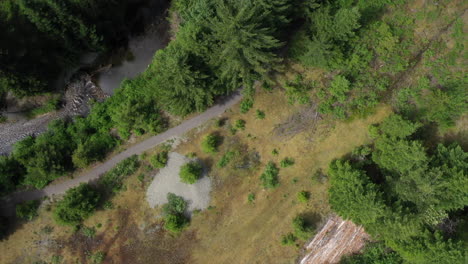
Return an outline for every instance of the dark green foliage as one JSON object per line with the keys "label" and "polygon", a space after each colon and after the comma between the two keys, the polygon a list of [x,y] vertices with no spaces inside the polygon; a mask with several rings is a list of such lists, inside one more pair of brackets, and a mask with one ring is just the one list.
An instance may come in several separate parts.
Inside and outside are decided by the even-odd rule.
{"label": "dark green foliage", "polygon": [[246,98],[242,100],[240,106],[240,112],[242,113],[246,113],[252,108],[254,103],[252,98]]}
{"label": "dark green foliage", "polygon": [[249,203],[253,203],[255,201],[255,197],[256,198],[254,193],[249,193],[247,199],[247,200]]}
{"label": "dark green foliage", "polygon": [[163,151],[154,155],[150,160],[151,164],[156,168],[164,168],[166,165],[168,161],[168,151]]}
{"label": "dark green foliage", "polygon": [[201,145],[202,151],[206,153],[211,154],[218,152],[218,146],[221,140],[220,136],[219,136],[215,134],[210,134],[204,137]]}
{"label": "dark green foliage", "polygon": [[236,121],[235,126],[236,129],[245,130],[245,126],[246,122],[245,120],[240,119]]}
{"label": "dark green foliage", "polygon": [[203,170],[202,166],[199,162],[195,161],[194,161],[187,163],[181,167],[179,175],[181,179],[182,182],[189,184],[194,184],[202,175]]}
{"label": "dark green foliage", "polygon": [[372,243],[368,244],[362,253],[357,255],[346,256],[340,260],[340,264],[400,264],[404,262],[399,255],[395,252],[387,249],[383,243]]}
{"label": "dark green foliage", "polygon": [[294,165],[295,162],[293,158],[287,157],[282,160],[281,159],[280,166],[283,168],[289,167]]}
{"label": "dark green foliage", "polygon": [[310,192],[306,191],[300,191],[299,193],[298,191],[297,197],[298,201],[303,203],[307,203],[309,201],[310,197]]}
{"label": "dark green foliage", "polygon": [[297,39],[295,47],[292,51],[294,57],[298,58],[304,64],[310,66],[318,66],[328,68],[333,68],[339,66],[342,62],[344,58],[344,49],[348,40],[354,36],[356,31],[360,26],[358,21],[360,17],[359,8],[347,8],[333,9],[329,6],[323,6],[306,15],[309,22],[307,31]]}
{"label": "dark green foliage", "polygon": [[384,205],[380,197],[381,195],[376,185],[372,183],[363,171],[351,167],[351,165],[347,162],[338,161],[331,163],[329,170],[330,180],[331,186],[329,190],[330,195],[329,199],[333,209],[346,219],[350,219],[359,224],[373,223],[379,217],[383,214],[384,209]]}
{"label": "dark green foliage", "polygon": [[400,115],[393,114],[387,118],[380,124],[379,129],[381,133],[389,137],[398,138],[402,139],[407,137],[415,133],[417,129],[421,126],[419,123],[414,123],[410,121],[406,120]]}
{"label": "dark green foliage", "polygon": [[155,80],[149,79],[156,83],[158,98],[165,108],[174,114],[183,115],[196,111],[203,111],[213,103],[214,95],[218,94],[217,82],[211,72],[209,67],[204,61],[204,59],[199,57],[188,49],[183,48],[179,42],[174,41],[166,48],[157,52],[150,69],[148,71],[152,73],[152,77],[145,73],[144,77],[151,78]]}
{"label": "dark green foliage", "polygon": [[117,2],[107,1],[74,1],[40,0],[36,1],[22,0],[5,0],[0,5],[0,29],[3,34],[3,40],[0,45],[2,52],[0,59],[0,79],[5,80],[6,88],[20,95],[28,95],[42,92],[53,89],[53,83],[63,69],[71,67],[79,62],[80,56],[87,52],[100,51],[113,46],[122,39],[123,32],[127,30],[128,22],[126,18],[130,20],[135,15],[125,12],[135,4],[125,0]]}
{"label": "dark green foliage", "polygon": [[16,205],[16,216],[22,219],[31,221],[34,217],[38,216],[37,210],[40,204],[41,203],[37,200],[33,200]]}
{"label": "dark green foliage", "polygon": [[54,111],[60,108],[60,101],[58,97],[57,96],[53,96],[52,98],[47,101],[45,105],[41,106],[42,107],[35,108],[32,110],[27,114],[29,118],[33,118],[39,115]]}
{"label": "dark green foliage", "polygon": [[303,216],[298,215],[293,219],[292,224],[294,232],[294,235],[299,238],[305,240],[309,239],[312,237],[313,231],[312,227],[306,222]]}
{"label": "dark green foliage", "polygon": [[[462,242],[450,237],[450,233],[445,233],[444,223],[456,220],[457,210],[463,210],[468,204],[467,194],[468,190],[467,166],[468,154],[458,145],[445,146],[440,144],[429,151],[423,147],[421,142],[412,138],[420,125],[394,115],[389,117],[380,125],[374,127],[374,144],[372,148],[372,159],[363,167],[358,159],[357,169],[348,161],[335,161],[330,166],[329,172],[331,177],[330,202],[333,209],[341,216],[362,225],[373,236],[383,241],[408,263],[463,263],[466,254],[463,249]],[[383,249],[376,248],[355,258],[348,259],[346,263],[373,263],[377,261],[385,262],[388,257],[388,263],[402,263],[395,254],[383,254]]]}
{"label": "dark green foliage", "polygon": [[294,81],[287,81],[284,85],[284,87],[288,101],[291,105],[297,102],[300,104],[306,104],[310,102],[309,93],[310,89],[312,88],[310,84],[305,84],[301,75],[296,75],[296,77]]}
{"label": "dark green foliage", "polygon": [[84,168],[93,162],[100,161],[104,158],[108,151],[116,144],[116,140],[112,136],[107,133],[97,133],[92,135],[87,139],[80,143],[74,151],[72,157],[72,161],[75,166],[79,168]]}
{"label": "dark green foliage", "polygon": [[95,237],[96,233],[96,229],[93,227],[86,227],[86,226],[82,228],[81,231],[83,235],[89,238],[91,238]]}
{"label": "dark green foliage", "polygon": [[261,120],[265,119],[265,112],[261,110],[257,109],[256,112],[256,118]]}
{"label": "dark green foliage", "polygon": [[282,236],[281,239],[281,244],[284,245],[295,245],[295,243],[297,239],[297,238],[293,233],[289,233],[287,234]]}
{"label": "dark green foliage", "polygon": [[49,182],[59,177],[72,168],[72,164],[71,155],[74,148],[74,143],[70,144],[69,136],[66,130],[66,123],[62,121],[54,121],[49,126],[49,130],[45,133],[35,138],[30,137],[17,143],[14,147],[13,153],[13,157],[19,161],[26,168],[27,172],[24,179],[24,184],[38,188],[42,188]]}
{"label": "dark green foliage", "polygon": [[24,167],[18,161],[11,157],[4,156],[0,156],[0,196],[5,195],[15,190],[16,186],[20,183],[25,172]]}
{"label": "dark green foliage", "polygon": [[103,251],[99,251],[95,253],[88,256],[92,264],[99,264],[103,262],[106,256],[106,252],[105,254]]}
{"label": "dark green foliage", "polygon": [[164,214],[183,214],[185,211],[187,207],[187,203],[183,198],[172,193],[168,193],[167,196],[168,203],[163,206],[163,210]]}
{"label": "dark green foliage", "polygon": [[278,173],[279,175],[279,170],[274,163],[275,162],[269,161],[271,162],[268,162],[263,173],[261,174],[260,179],[262,183],[262,186],[266,189],[274,188],[278,186],[279,184]]}
{"label": "dark green foliage", "polygon": [[232,151],[228,151],[222,156],[217,165],[219,168],[223,168],[227,166],[227,164],[233,159],[236,154],[236,152]]}
{"label": "dark green foliage", "polygon": [[213,33],[213,38],[217,44],[215,48],[213,56],[218,58],[217,65],[220,70],[222,79],[226,80],[231,89],[237,89],[242,83],[250,87],[255,80],[265,76],[279,60],[273,52],[274,50],[279,48],[282,44],[273,36],[274,30],[267,25],[265,19],[271,15],[265,7],[248,0],[234,1],[220,0],[216,6],[215,11],[216,16],[210,19],[211,28]]}
{"label": "dark green foliage", "polygon": [[111,193],[119,192],[123,187],[123,180],[127,177],[131,175],[136,172],[140,165],[137,157],[138,156],[134,155],[120,162],[113,168],[102,176],[99,180],[100,185],[106,192]]}
{"label": "dark green foliage", "polygon": [[100,194],[93,188],[87,184],[82,184],[77,187],[69,189],[65,194],[64,198],[58,202],[54,210],[54,218],[57,223],[64,225],[77,225],[82,221],[87,218],[93,213],[97,206],[100,200]]}
{"label": "dark green foliage", "polygon": [[459,117],[468,110],[468,93],[466,87],[466,83],[462,81],[463,82],[450,84],[444,89],[432,88],[429,93],[423,96],[419,100],[422,114],[424,119],[428,120],[428,121],[437,123],[443,129],[453,126]]}
{"label": "dark green foliage", "polygon": [[118,129],[120,135],[125,138],[129,136],[132,133],[158,133],[162,131],[166,128],[166,122],[161,113],[157,103],[151,96],[146,96],[142,94],[138,94],[134,89],[142,89],[138,78],[133,81],[124,81],[119,89],[115,93],[109,102],[108,112],[114,124]]}
{"label": "dark green foliage", "polygon": [[164,220],[164,228],[170,232],[177,233],[181,231],[188,223],[188,219],[184,215],[187,205],[186,201],[183,198],[172,193],[168,193],[167,197],[168,203],[163,206]]}

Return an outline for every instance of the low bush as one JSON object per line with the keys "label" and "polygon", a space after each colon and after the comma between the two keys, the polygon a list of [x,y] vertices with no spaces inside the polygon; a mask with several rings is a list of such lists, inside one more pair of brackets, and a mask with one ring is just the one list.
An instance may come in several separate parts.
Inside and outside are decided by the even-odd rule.
{"label": "low bush", "polygon": [[287,234],[282,236],[281,240],[281,244],[284,245],[295,245],[295,243],[297,239],[297,238],[293,233],[289,233]]}
{"label": "low bush", "polygon": [[111,193],[115,193],[119,191],[123,188],[123,180],[127,177],[134,173],[138,169],[139,165],[138,156],[134,155],[117,164],[115,167],[106,173],[100,178],[99,183],[105,190],[106,192]]}
{"label": "low bush", "polygon": [[253,203],[255,201],[255,197],[256,198],[254,193],[250,193],[250,195],[249,193],[247,199],[249,203]]}
{"label": "low bush", "polygon": [[235,155],[235,152],[233,151],[228,151],[222,156],[217,165],[219,168],[223,168],[227,166],[227,165]]}
{"label": "low bush", "polygon": [[168,153],[167,151],[163,151],[156,154],[153,157],[152,156],[150,161],[154,168],[164,168],[166,165],[168,161]]}
{"label": "low bush", "polygon": [[34,217],[38,216],[37,210],[40,204],[39,200],[32,200],[34,201],[29,201],[16,205],[16,216],[22,219],[31,221]]}
{"label": "low bush", "polygon": [[252,108],[254,103],[253,99],[249,98],[245,98],[247,99],[243,99],[240,104],[240,112],[244,114],[245,113],[246,113]]}
{"label": "low bush", "polygon": [[93,213],[97,206],[99,202],[100,198],[100,194],[93,188],[89,185],[83,183],[77,187],[69,189],[65,194],[64,198],[58,202],[54,211],[54,218],[57,223],[64,225],[77,225],[82,221],[87,218]]}
{"label": "low bush", "polygon": [[280,166],[283,168],[289,167],[293,165],[294,165],[295,162],[293,158],[292,158],[287,157],[282,160],[281,159]]}
{"label": "low bush", "polygon": [[170,232],[177,233],[181,231],[187,225],[189,221],[184,215],[184,213],[187,207],[187,203],[183,198],[172,193],[168,193],[167,197],[168,203],[163,206],[164,220],[164,228]]}
{"label": "low bush", "polygon": [[91,238],[95,237],[96,233],[96,229],[92,227],[83,227],[81,231],[83,235],[89,238]]}
{"label": "low bush", "polygon": [[218,146],[221,140],[221,139],[218,135],[214,134],[208,134],[203,140],[201,146],[203,152],[210,154],[218,152]]}
{"label": "low bush", "polygon": [[103,262],[105,258],[106,254],[102,251],[99,251],[93,254],[89,255],[90,263],[95,264],[99,264]]}
{"label": "low bush", "polygon": [[193,184],[202,176],[202,172],[203,170],[202,166],[199,162],[193,161],[182,166],[179,174],[182,182],[185,183],[189,184]]}
{"label": "low bush", "polygon": [[264,172],[262,173],[260,178],[262,182],[262,186],[266,189],[274,188],[278,186],[279,182],[278,178],[279,170],[276,166],[271,160],[266,166]]}
{"label": "low bush", "polygon": [[310,238],[312,236],[313,232],[312,228],[307,223],[303,217],[299,215],[294,218],[292,224],[294,231],[294,233],[298,238],[306,240]]}
{"label": "low bush", "polygon": [[237,120],[235,124],[235,128],[241,130],[245,130],[246,121],[241,119]]}
{"label": "low bush", "polygon": [[256,118],[261,120],[265,119],[265,112],[258,109],[256,111]]}
{"label": "low bush", "polygon": [[301,191],[297,194],[297,198],[299,202],[306,203],[309,201],[310,197],[310,193],[306,191]]}

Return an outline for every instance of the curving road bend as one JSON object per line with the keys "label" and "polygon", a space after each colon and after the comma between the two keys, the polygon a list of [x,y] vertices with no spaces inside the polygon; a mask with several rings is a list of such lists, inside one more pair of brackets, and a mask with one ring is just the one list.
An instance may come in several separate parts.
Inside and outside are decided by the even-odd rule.
{"label": "curving road bend", "polygon": [[199,126],[209,120],[222,114],[228,109],[240,101],[242,96],[238,91],[221,102],[208,109],[204,112],[190,119],[185,121],[179,125],[169,129],[162,133],[149,138],[137,144],[132,146],[108,160],[95,166],[94,168],[74,178],[58,184],[50,185],[43,189],[39,190],[30,190],[18,192],[11,195],[2,201],[1,208],[1,212],[6,215],[11,214],[15,204],[26,201],[38,199],[48,196],[56,195],[65,193],[70,188],[77,186],[81,183],[87,183],[98,179],[101,175],[114,167],[119,162],[135,154],[140,154],[153,148],[158,145],[175,136],[181,136],[190,130]]}

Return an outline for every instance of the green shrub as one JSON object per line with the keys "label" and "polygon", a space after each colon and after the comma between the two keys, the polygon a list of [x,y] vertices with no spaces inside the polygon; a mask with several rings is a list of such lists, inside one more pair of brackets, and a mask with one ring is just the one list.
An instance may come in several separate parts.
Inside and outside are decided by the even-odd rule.
{"label": "green shrub", "polygon": [[89,255],[89,258],[92,264],[99,264],[103,262],[105,258],[106,254],[102,251],[99,251],[93,254]]}
{"label": "green shrub", "polygon": [[193,184],[202,176],[202,172],[203,170],[202,166],[199,162],[193,161],[182,166],[180,170],[180,175],[179,173],[182,182],[185,183],[189,184]]}
{"label": "green shrub", "polygon": [[245,130],[246,121],[242,120],[243,119],[238,119],[240,120],[237,120],[235,124],[235,128],[241,130]]}
{"label": "green shrub", "polygon": [[188,219],[183,215],[187,207],[187,203],[183,198],[172,193],[168,193],[167,197],[168,203],[163,206],[164,220],[164,228],[170,232],[177,233],[181,231],[188,223]]}
{"label": "green shrub", "polygon": [[110,193],[115,193],[120,191],[123,187],[123,180],[127,177],[136,172],[139,166],[138,156],[134,155],[117,164],[115,167],[103,175],[99,180],[100,186]]}
{"label": "green shrub", "polygon": [[51,263],[54,264],[58,264],[62,263],[63,259],[63,257],[59,255],[55,255],[51,257]]}
{"label": "green shrub", "polygon": [[248,194],[247,200],[249,203],[253,203],[255,201],[255,197],[256,198],[254,193],[249,193],[251,194]]}
{"label": "green shrub", "polygon": [[218,146],[221,140],[221,139],[218,135],[214,134],[209,134],[211,135],[207,135],[203,140],[201,145],[202,151],[206,153],[211,154],[218,152]]}
{"label": "green shrub", "polygon": [[279,184],[278,176],[279,170],[276,166],[271,160],[266,166],[264,172],[262,173],[260,178],[262,182],[262,186],[266,189],[273,188],[277,187]]}
{"label": "green shrub", "polygon": [[273,149],[272,151],[272,155],[275,156],[279,155],[279,151],[277,149]]}
{"label": "green shrub", "polygon": [[287,234],[282,236],[281,240],[281,244],[284,245],[295,245],[295,243],[297,239],[297,238],[293,233],[289,233]]}
{"label": "green shrub", "polygon": [[145,174],[142,173],[138,175],[137,178],[139,182],[143,183],[145,179]]}
{"label": "green shrub", "polygon": [[217,165],[219,168],[223,168],[227,166],[227,165],[235,155],[235,152],[233,151],[228,151],[223,155],[217,164]]}
{"label": "green shrub", "polygon": [[166,151],[162,151],[153,156],[150,161],[154,168],[164,168],[166,165],[168,161],[168,152]]}
{"label": "green shrub", "polygon": [[247,99],[243,99],[240,104],[240,112],[244,114],[245,113],[246,113],[252,108],[254,103],[253,99],[249,98],[245,98]]}
{"label": "green shrub", "polygon": [[289,81],[284,84],[284,88],[290,104],[293,104],[297,102],[300,104],[306,104],[310,102],[309,93],[308,95],[310,88],[311,90],[311,85],[306,84],[304,83],[301,75],[296,75],[296,77],[294,81]]}
{"label": "green shrub", "polygon": [[350,256],[346,256],[341,259],[340,264],[372,264],[376,263],[389,264],[400,264],[404,262],[399,255],[395,252],[386,248],[383,243],[369,243],[365,248],[361,254],[352,255]]}
{"label": "green shrub", "polygon": [[310,238],[312,236],[313,232],[312,228],[308,225],[303,217],[299,215],[294,218],[292,222],[294,233],[298,238],[306,240]]}
{"label": "green shrub", "polygon": [[94,238],[96,234],[96,229],[93,227],[83,227],[82,230],[81,229],[83,235],[89,238]]}
{"label": "green shrub", "polygon": [[29,201],[16,205],[16,216],[22,219],[29,220],[29,221],[33,219],[34,217],[38,216],[37,210],[40,204],[39,200],[32,200],[34,201]]}
{"label": "green shrub", "polygon": [[104,201],[103,207],[104,209],[109,210],[113,209],[114,207],[113,203],[110,201],[106,201],[105,203]]}
{"label": "green shrub", "polygon": [[37,108],[35,108],[28,112],[27,115],[29,118],[33,118],[40,115],[57,110],[60,106],[60,100],[58,96],[54,96],[48,100],[44,105]]}
{"label": "green shrub", "polygon": [[220,119],[216,119],[214,124],[216,128],[220,128],[224,126],[226,120],[223,118],[218,118]]}
{"label": "green shrub", "polygon": [[310,192],[306,191],[300,191],[297,195],[297,197],[298,201],[303,203],[307,203],[310,198]]}
{"label": "green shrub", "polygon": [[295,162],[293,158],[292,158],[287,157],[282,160],[281,159],[280,166],[283,168],[289,167],[293,165],[294,165]]}
{"label": "green shrub", "polygon": [[58,202],[54,211],[54,218],[57,223],[65,225],[77,225],[82,221],[87,218],[93,213],[97,206],[99,202],[100,198],[100,194],[93,188],[90,185],[82,183],[77,187],[69,189],[65,194],[64,198]]}
{"label": "green shrub", "polygon": [[172,193],[168,193],[167,196],[168,203],[163,206],[163,213],[167,215],[168,214],[183,214],[185,211],[187,207],[187,202],[180,196],[178,196]]}
{"label": "green shrub", "polygon": [[179,232],[186,226],[188,222],[186,218],[182,215],[178,214],[170,214],[164,217],[164,228],[169,231],[174,233],[178,233]]}
{"label": "green shrub", "polygon": [[256,111],[256,118],[260,120],[266,119],[265,118],[265,112],[258,109]]}

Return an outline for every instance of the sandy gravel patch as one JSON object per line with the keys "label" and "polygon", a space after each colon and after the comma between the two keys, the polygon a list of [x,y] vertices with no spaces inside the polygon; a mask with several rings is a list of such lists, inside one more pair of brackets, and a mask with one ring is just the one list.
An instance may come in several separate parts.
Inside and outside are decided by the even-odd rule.
{"label": "sandy gravel patch", "polygon": [[209,206],[211,186],[211,179],[206,175],[206,171],[201,179],[200,179],[194,184],[190,184],[182,183],[179,176],[180,168],[183,165],[193,160],[174,152],[169,153],[169,158],[167,166],[159,171],[148,188],[147,191],[146,198],[151,208],[167,203],[167,193],[173,193],[184,198],[188,203],[188,211],[191,212],[196,209],[205,209]]}

